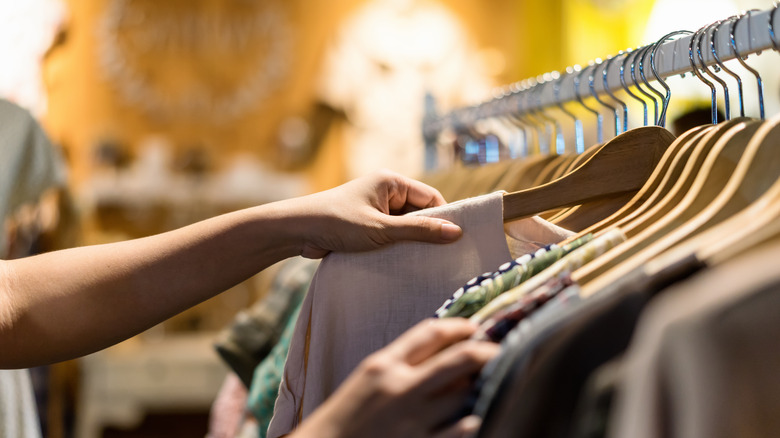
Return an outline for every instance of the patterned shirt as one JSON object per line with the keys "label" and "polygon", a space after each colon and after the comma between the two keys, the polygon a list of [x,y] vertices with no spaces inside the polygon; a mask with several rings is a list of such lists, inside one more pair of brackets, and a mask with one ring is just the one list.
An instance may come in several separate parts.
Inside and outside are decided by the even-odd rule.
{"label": "patterned shirt", "polygon": [[626,240],[625,234],[617,227],[606,232],[586,245],[580,247],[558,260],[541,275],[535,277],[530,281],[523,283],[483,306],[471,316],[471,320],[481,325],[498,311],[505,309],[519,301],[526,295],[531,293],[551,279],[565,271],[572,272]]}
{"label": "patterned shirt", "polygon": [[556,262],[573,251],[594,239],[591,233],[560,247],[552,245],[539,250],[533,254],[528,254],[501,266],[498,271],[481,275],[471,280],[463,287],[457,290],[436,312],[436,317],[468,317],[473,315],[488,303],[503,293],[518,286]]}

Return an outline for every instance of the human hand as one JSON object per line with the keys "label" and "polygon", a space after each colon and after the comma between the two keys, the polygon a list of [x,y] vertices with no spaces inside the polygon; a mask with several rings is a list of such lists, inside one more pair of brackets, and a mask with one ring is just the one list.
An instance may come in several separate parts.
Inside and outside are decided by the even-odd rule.
{"label": "human hand", "polygon": [[474,380],[483,365],[498,354],[500,347],[495,344],[468,340],[460,343],[475,331],[477,327],[463,318],[422,321],[384,348],[367,357],[329,399],[304,421],[291,438],[361,438],[370,436],[376,438],[452,438],[469,436],[478,430],[480,422],[475,416],[466,417],[453,425],[446,424],[455,417],[464,405]]}
{"label": "human hand", "polygon": [[463,233],[458,226],[442,219],[419,216],[400,216],[410,211],[442,205],[446,202],[437,190],[422,183],[389,171],[385,171],[357,179],[330,190],[292,200],[298,213],[296,221],[298,231],[304,238],[301,255],[310,258],[320,258],[332,251],[363,251],[377,248],[396,241],[409,240],[437,243],[447,243],[457,240]]}

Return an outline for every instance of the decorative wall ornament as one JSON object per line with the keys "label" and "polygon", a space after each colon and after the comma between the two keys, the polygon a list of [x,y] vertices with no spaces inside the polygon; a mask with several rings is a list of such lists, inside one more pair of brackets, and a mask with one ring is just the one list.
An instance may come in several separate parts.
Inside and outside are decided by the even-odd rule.
{"label": "decorative wall ornament", "polygon": [[106,79],[116,88],[122,99],[152,117],[164,118],[201,119],[224,122],[237,118],[252,108],[256,108],[278,88],[291,63],[292,35],[285,13],[277,7],[266,2],[227,1],[217,2],[205,0],[159,2],[151,0],[110,0],[96,30],[99,66]]}

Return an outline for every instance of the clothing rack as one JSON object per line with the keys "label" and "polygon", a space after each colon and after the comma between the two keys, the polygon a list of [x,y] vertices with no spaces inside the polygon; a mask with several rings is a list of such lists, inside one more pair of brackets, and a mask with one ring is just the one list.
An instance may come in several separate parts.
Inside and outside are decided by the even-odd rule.
{"label": "clothing rack", "polygon": [[[578,92],[581,99],[589,98],[594,92],[599,95],[624,89],[620,73],[625,56],[635,56],[628,64],[638,63],[639,55],[634,51],[627,51],[606,59],[615,58],[614,62],[597,59],[584,68],[589,70],[580,75],[575,71],[562,74],[554,72],[544,74],[523,84],[514,84],[498,89],[492,99],[473,106],[456,109],[442,116],[436,115],[430,108],[423,123],[423,133],[427,143],[435,142],[436,137],[445,129],[471,125],[478,120],[508,114],[523,114],[578,100]],[[738,53],[743,57],[773,48],[773,37],[780,43],[780,35],[774,36],[772,30],[780,27],[780,17],[771,10],[750,12],[738,21],[734,29],[734,40]],[[657,48],[654,58],[655,72],[662,78],[693,72],[689,55],[689,48],[693,35],[687,35],[672,41],[662,42]],[[715,50],[721,63],[736,58],[731,42],[729,18],[725,18],[715,37]],[[707,66],[717,65],[717,61],[712,53],[709,39],[714,27],[707,32],[701,47],[701,56]],[[643,69],[647,80],[652,82],[656,79],[650,66],[650,49],[643,54]],[[529,90],[537,90],[534,99],[524,99],[522,106],[516,105],[510,98]],[[635,82],[627,65],[623,77],[627,85],[632,86]],[[694,47],[694,58],[699,66],[699,56]],[[606,67],[606,88],[603,80]],[[589,76],[596,78],[589,82]],[[774,27],[769,25],[772,18]]]}

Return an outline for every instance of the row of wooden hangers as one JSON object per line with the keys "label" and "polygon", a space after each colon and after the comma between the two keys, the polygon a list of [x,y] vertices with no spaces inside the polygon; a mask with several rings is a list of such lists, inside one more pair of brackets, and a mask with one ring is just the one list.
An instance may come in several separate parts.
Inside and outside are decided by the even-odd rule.
{"label": "row of wooden hangers", "polygon": [[[541,213],[558,225],[579,231],[572,239],[592,232],[597,236],[618,226],[628,239],[572,274],[586,295],[605,289],[629,272],[639,269],[657,273],[692,255],[704,263],[715,264],[744,252],[762,243],[780,238],[780,115],[764,121],[762,94],[759,119],[744,117],[742,81],[718,58],[714,48],[715,35],[727,27],[734,41],[734,30],[747,13],[708,25],[693,33],[682,31],[669,34],[654,44],[622,55],[624,64],[632,57],[644,60],[649,53],[653,72],[652,57],[659,44],[677,35],[692,34],[688,49],[692,73],[712,89],[713,123],[693,128],[676,138],[663,127],[670,98],[669,88],[657,74],[654,79],[668,92],[664,96],[644,82],[651,91],[664,97],[661,112],[656,108],[654,119],[658,126],[646,126],[624,131],[605,143],[600,143],[577,155],[543,155],[482,167],[475,170],[459,169],[466,181],[480,180],[475,174],[493,175],[493,189],[509,190],[504,196],[504,218],[506,222]],[[730,106],[726,106],[727,121],[716,123],[716,87],[704,75],[720,83],[729,102],[727,83],[710,71],[701,56],[702,42],[711,42],[719,68],[738,80],[741,116],[730,120]],[[517,88],[503,97],[485,104],[493,113],[520,126],[530,123],[519,120],[523,114],[507,115],[495,109],[528,90]],[[769,15],[768,29],[775,51],[780,49],[774,30],[775,8]],[[440,174],[429,178],[430,183],[457,181],[458,175],[445,178]],[[741,53],[735,58],[757,76],[759,94],[763,90],[759,75],[745,64]],[[631,74],[636,80],[634,64],[631,60]],[[620,128],[615,110],[615,132]]]}

